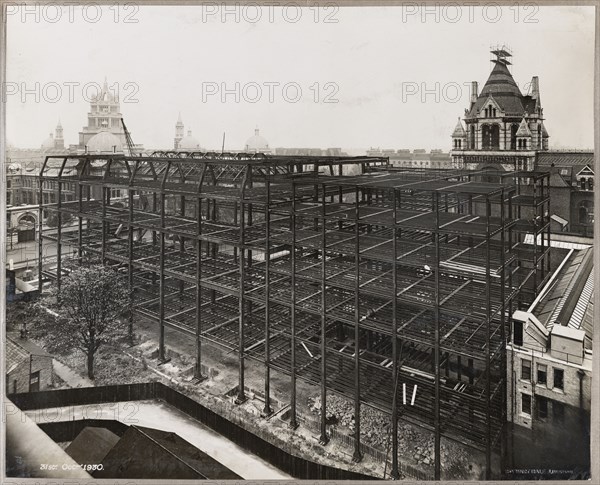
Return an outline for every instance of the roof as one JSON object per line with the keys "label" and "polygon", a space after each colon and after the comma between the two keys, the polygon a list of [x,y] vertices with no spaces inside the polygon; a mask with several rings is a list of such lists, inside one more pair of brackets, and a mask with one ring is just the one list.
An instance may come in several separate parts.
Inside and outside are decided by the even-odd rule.
{"label": "roof", "polygon": [[149,479],[184,478],[222,480],[229,479],[237,480],[242,478],[219,462],[174,433],[135,425],[131,425],[120,439],[108,452],[102,461],[103,469],[94,473],[94,478],[126,478]]}
{"label": "roof", "polygon": [[48,137],[42,143],[41,148],[43,149],[54,148],[54,140],[53,135],[51,132]]}
{"label": "roof", "polygon": [[268,143],[266,139],[259,134],[259,130],[257,127],[255,130],[255,134],[247,140],[245,146],[245,150],[257,150],[268,149]]}
{"label": "roof", "polygon": [[520,124],[516,134],[517,137],[522,137],[527,136],[531,138],[532,134],[525,119],[523,117]]}
{"label": "roof", "polygon": [[550,176],[549,183],[551,187],[571,187],[569,183],[565,181],[563,177],[559,173],[555,172],[552,172]]}
{"label": "roof", "polygon": [[594,284],[594,270],[592,268],[582,289],[578,296],[577,302],[572,312],[567,325],[570,328],[579,330],[585,333],[586,348],[592,348],[593,332],[593,306]]}
{"label": "roof", "polygon": [[468,116],[476,116],[488,99],[490,95],[506,114],[518,115],[522,116],[525,111],[532,113],[535,109],[537,101],[529,96],[523,96],[518,86],[505,63],[494,61],[495,65],[487,81],[477,99],[469,111]]}
{"label": "roof", "polygon": [[[580,250],[572,250],[563,261],[557,270],[556,274],[542,291],[543,296],[532,311],[545,326],[553,331],[557,327],[568,327],[574,330],[581,330],[586,336],[586,347],[591,348],[593,329],[593,253],[592,248]],[[589,308],[592,304],[591,313]],[[562,330],[557,330],[561,334]]]}
{"label": "roof", "polygon": [[102,153],[122,152],[123,150],[122,144],[119,138],[113,134],[107,131],[101,131],[89,139],[86,146],[89,153],[95,153],[97,152]]}
{"label": "roof", "polygon": [[583,341],[585,337],[585,332],[567,326],[555,325],[552,330],[551,334],[554,336],[558,336],[575,340],[579,341]]}
{"label": "roof", "polygon": [[47,352],[42,348],[30,340],[22,339],[15,334],[12,333],[7,335],[7,342],[12,342],[16,345],[23,351],[27,353],[27,355],[31,354],[32,355],[48,357],[52,357],[52,355]]}
{"label": "roof", "polygon": [[18,346],[11,340],[7,339],[5,348],[6,370],[7,375],[21,364],[29,359],[29,354],[23,349]]}
{"label": "roof", "polygon": [[[465,137],[466,133],[463,126],[461,121],[460,118],[459,118],[456,126],[452,135],[452,137]],[[432,153],[433,155],[433,150]]]}
{"label": "roof", "polygon": [[198,140],[193,136],[191,130],[188,130],[187,136],[186,136],[180,140],[178,147],[180,149],[193,149],[195,150],[200,149],[200,145]]}
{"label": "roof", "polygon": [[547,166],[568,167],[576,165],[594,165],[594,152],[590,150],[586,151],[543,151],[537,152],[536,165],[542,167]]}
{"label": "roof", "polygon": [[65,448],[65,452],[70,456],[78,463],[82,464],[87,463],[101,463],[105,457],[115,444],[119,441],[120,437],[106,428],[87,426],[81,431],[69,445]]}

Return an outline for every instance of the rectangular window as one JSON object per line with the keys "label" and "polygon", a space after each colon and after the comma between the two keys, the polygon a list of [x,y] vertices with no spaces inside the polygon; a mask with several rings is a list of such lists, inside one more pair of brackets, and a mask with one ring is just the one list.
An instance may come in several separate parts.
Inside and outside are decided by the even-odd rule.
{"label": "rectangular window", "polygon": [[554,386],[552,387],[562,390],[564,389],[564,371],[561,369],[554,368],[553,370],[554,378]]}
{"label": "rectangular window", "polygon": [[523,344],[523,322],[515,320],[513,324],[514,334],[514,345],[518,346],[522,346]]}
{"label": "rectangular window", "polygon": [[522,394],[522,412],[526,414],[531,415],[531,395],[526,394]]}
{"label": "rectangular window", "polygon": [[537,367],[537,383],[541,385],[546,385],[547,383],[547,366],[542,364],[538,364]]}
{"label": "rectangular window", "polygon": [[529,381],[531,380],[531,361],[526,359],[522,359],[521,374],[521,379]]}
{"label": "rectangular window", "polygon": [[545,419],[548,415],[548,399],[542,396],[538,396],[536,397],[537,411],[537,417],[541,419]]}
{"label": "rectangular window", "polygon": [[558,422],[562,422],[564,421],[564,417],[565,411],[564,404],[556,401],[552,401],[553,419],[554,421]]}

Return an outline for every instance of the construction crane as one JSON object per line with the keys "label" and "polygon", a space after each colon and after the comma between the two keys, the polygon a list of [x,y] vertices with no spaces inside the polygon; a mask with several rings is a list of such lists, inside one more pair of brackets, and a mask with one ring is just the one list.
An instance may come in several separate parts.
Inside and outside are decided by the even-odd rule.
{"label": "construction crane", "polygon": [[134,149],[134,144],[130,134],[126,126],[123,118],[121,118],[121,120],[126,139],[127,144],[129,153],[129,156],[135,156]]}

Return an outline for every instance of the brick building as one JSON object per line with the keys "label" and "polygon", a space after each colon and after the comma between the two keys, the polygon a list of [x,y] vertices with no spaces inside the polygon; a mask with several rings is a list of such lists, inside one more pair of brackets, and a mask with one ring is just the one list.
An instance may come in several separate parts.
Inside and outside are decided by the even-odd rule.
{"label": "brick building", "polygon": [[592,372],[593,306],[593,252],[592,247],[579,250],[571,248],[536,300],[526,311],[516,311],[513,316],[513,329],[507,353],[508,420],[519,428],[525,428],[530,431],[525,434],[534,442],[543,441],[548,450],[559,450],[565,446],[580,450],[585,455],[589,442]]}
{"label": "brick building", "polygon": [[6,366],[6,391],[8,395],[16,393],[39,391],[46,389],[52,384],[53,376],[53,371],[52,356],[31,341],[25,340],[13,335],[7,335],[5,350]]}
{"label": "brick building", "polygon": [[[492,49],[494,67],[480,94],[477,81],[472,82],[470,106],[465,110],[464,123],[460,118],[452,134],[452,166],[459,169],[551,172],[550,184],[552,232],[567,232],[591,237],[594,218],[593,190],[594,184],[594,151],[566,151],[549,149],[549,135],[544,124],[544,111],[542,107],[538,77],[534,76],[529,84],[529,93],[523,94],[513,77],[510,69],[512,53],[503,46]],[[525,188],[524,195],[530,195]]]}

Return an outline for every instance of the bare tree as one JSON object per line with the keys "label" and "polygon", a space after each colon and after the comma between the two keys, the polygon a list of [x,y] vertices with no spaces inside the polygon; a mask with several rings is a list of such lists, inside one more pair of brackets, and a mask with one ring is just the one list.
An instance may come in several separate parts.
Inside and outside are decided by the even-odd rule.
{"label": "bare tree", "polygon": [[53,310],[59,315],[56,319],[48,318],[38,319],[36,327],[37,333],[44,333],[50,351],[68,351],[77,348],[83,351],[87,358],[88,377],[94,380],[94,357],[101,346],[114,343],[127,334],[127,324],[119,318],[129,306],[129,294],[126,281],[114,270],[100,265],[89,266],[77,268],[61,281],[60,293],[55,290],[41,303],[47,307],[50,301],[59,302]]}

